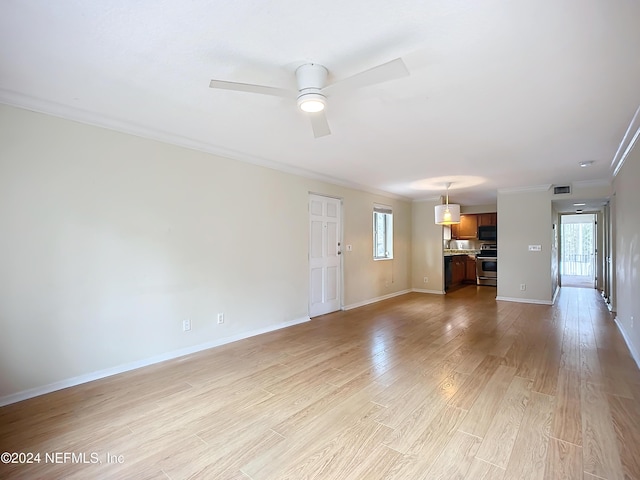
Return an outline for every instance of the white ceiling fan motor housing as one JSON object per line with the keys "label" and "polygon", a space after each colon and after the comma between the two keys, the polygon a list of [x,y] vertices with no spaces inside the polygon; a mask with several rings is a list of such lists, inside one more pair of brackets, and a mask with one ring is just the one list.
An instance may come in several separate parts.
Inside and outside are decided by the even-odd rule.
{"label": "white ceiling fan motor housing", "polygon": [[315,112],[322,111],[326,103],[326,96],[320,91],[325,85],[328,72],[324,66],[317,64],[310,63],[302,65],[296,69],[296,76],[299,93],[297,99],[297,103],[300,109],[306,112]]}

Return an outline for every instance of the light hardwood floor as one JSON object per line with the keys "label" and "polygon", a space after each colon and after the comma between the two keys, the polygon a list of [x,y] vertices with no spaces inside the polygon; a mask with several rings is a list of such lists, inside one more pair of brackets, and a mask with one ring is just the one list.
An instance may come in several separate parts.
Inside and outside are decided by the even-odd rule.
{"label": "light hardwood floor", "polygon": [[[0,465],[0,478],[254,479],[369,479],[640,479],[640,374],[597,291],[564,287],[554,307],[495,301],[492,287],[466,287],[444,297],[414,293],[346,312],[337,312],[306,323],[150,367],[46,395],[0,409],[0,452],[41,452],[41,464]],[[46,452],[86,453],[88,462],[96,452],[101,463],[44,462]]]}

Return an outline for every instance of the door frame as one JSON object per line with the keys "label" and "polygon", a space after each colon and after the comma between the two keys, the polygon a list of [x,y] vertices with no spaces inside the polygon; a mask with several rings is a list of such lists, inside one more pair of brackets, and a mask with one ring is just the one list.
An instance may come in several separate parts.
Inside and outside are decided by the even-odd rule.
{"label": "door frame", "polygon": [[[588,223],[592,225],[592,233],[593,237],[592,242],[593,246],[593,250],[591,254],[592,282],[592,288],[597,289],[598,287],[598,275],[600,271],[598,263],[598,253],[600,250],[598,230],[601,226],[598,221],[599,219],[599,211],[587,211],[579,215],[592,216],[592,222],[579,222],[587,224]],[[565,236],[563,232],[563,218],[566,216],[574,216],[578,214],[571,212],[561,212],[559,216],[558,229],[559,229],[558,256],[558,285],[562,288],[562,277],[564,276],[562,260],[564,253],[563,245]]]}
{"label": "door frame", "polygon": [[[317,196],[339,201],[339,211],[340,220],[338,224],[340,230],[338,235],[339,239],[341,253],[339,256],[338,270],[339,268],[339,289],[338,293],[339,303],[337,311],[344,310],[344,263],[343,259],[346,248],[344,244],[344,198],[339,196],[331,195],[314,191],[308,191],[307,200],[307,206],[308,212],[307,217],[308,227],[311,218],[310,203],[311,196]],[[308,285],[307,292],[308,296],[307,303],[308,313],[311,318],[311,303],[311,293],[310,270],[311,272],[310,255],[311,239],[310,230],[307,229],[308,238],[307,239],[307,257],[308,255],[307,272]]]}

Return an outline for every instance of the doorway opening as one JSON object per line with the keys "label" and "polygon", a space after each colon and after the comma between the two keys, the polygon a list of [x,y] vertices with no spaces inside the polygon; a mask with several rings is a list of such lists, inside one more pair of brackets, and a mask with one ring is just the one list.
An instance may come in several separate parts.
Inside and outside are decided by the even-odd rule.
{"label": "doorway opening", "polygon": [[568,287],[596,288],[596,214],[578,214],[574,215],[561,215],[561,247],[560,264],[561,286]]}

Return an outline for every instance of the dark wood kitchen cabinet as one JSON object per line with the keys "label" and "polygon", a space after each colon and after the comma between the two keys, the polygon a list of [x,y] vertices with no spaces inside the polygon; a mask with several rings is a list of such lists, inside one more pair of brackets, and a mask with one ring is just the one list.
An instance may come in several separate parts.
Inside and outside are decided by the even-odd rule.
{"label": "dark wood kitchen cabinet", "polygon": [[451,239],[462,240],[477,239],[477,231],[479,226],[497,226],[497,215],[496,211],[491,213],[475,214],[462,214],[460,218],[461,222],[460,224],[451,226]]}
{"label": "dark wood kitchen cabinet", "polygon": [[476,261],[475,257],[467,256],[465,263],[465,283],[471,283],[475,284],[477,280],[476,273]]}
{"label": "dark wood kitchen cabinet", "polygon": [[453,257],[452,264],[452,285],[457,285],[461,283],[465,279],[466,271],[466,263],[465,256],[457,255]]}
{"label": "dark wood kitchen cabinet", "polygon": [[457,225],[451,225],[451,233],[452,239],[457,239],[461,240],[468,239],[473,239],[477,238],[478,215],[472,214],[468,214],[464,215],[460,215],[461,223]]}
{"label": "dark wood kitchen cabinet", "polygon": [[460,255],[445,256],[445,291],[448,291],[451,287],[456,287],[462,284],[476,283],[476,277],[475,258],[469,255],[458,254]]}
{"label": "dark wood kitchen cabinet", "polygon": [[494,213],[486,213],[477,215],[478,217],[478,226],[497,226],[497,213],[493,212]]}

